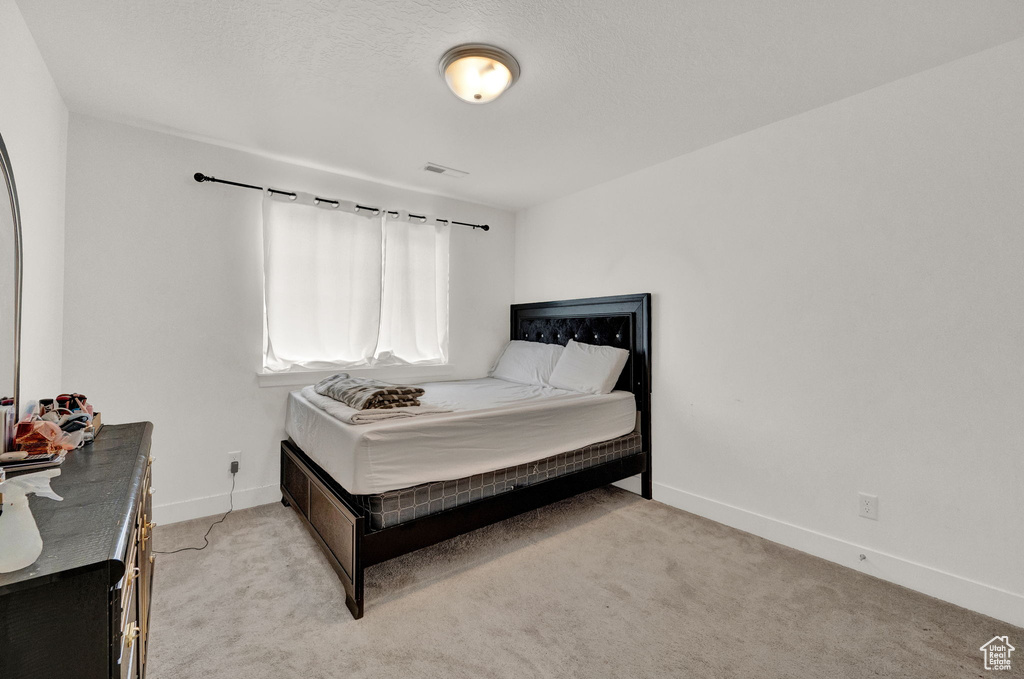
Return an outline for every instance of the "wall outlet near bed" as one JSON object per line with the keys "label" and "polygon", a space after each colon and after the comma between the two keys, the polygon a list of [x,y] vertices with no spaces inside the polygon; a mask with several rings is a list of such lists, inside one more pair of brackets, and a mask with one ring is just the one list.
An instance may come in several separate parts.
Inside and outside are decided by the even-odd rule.
{"label": "wall outlet near bed", "polygon": [[241,451],[234,451],[226,453],[228,457],[229,463],[229,472],[233,474],[237,472],[240,464]]}
{"label": "wall outlet near bed", "polygon": [[864,493],[859,493],[858,499],[859,515],[862,517],[874,520],[878,520],[878,497],[875,495],[871,495]]}

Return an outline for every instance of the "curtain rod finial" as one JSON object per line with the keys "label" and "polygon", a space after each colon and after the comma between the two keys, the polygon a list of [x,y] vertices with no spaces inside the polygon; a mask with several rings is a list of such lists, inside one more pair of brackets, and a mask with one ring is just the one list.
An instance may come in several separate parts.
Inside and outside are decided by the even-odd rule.
{"label": "curtain rod finial", "polygon": [[208,178],[202,173],[198,172],[193,175],[195,180],[196,181],[201,183],[203,182]]}

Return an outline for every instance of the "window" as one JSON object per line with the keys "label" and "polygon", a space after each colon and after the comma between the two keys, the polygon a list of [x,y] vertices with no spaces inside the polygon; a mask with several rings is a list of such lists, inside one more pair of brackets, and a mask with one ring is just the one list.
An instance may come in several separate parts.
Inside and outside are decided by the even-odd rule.
{"label": "window", "polygon": [[312,195],[298,194],[296,199],[266,192],[263,207],[265,316],[264,370],[283,371],[296,367],[312,369],[388,365],[438,364],[447,363],[448,313],[449,229],[448,225],[410,223],[405,215],[371,216],[367,210],[350,211],[348,205],[316,204]]}

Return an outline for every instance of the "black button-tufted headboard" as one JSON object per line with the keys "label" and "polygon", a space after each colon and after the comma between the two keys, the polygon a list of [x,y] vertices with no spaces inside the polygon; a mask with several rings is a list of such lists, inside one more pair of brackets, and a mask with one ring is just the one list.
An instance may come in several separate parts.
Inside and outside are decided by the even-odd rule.
{"label": "black button-tufted headboard", "polygon": [[[535,342],[565,344],[571,339],[585,344],[608,345],[629,350],[630,356],[614,389],[630,391],[634,394],[640,419],[645,451],[650,452],[651,348],[651,294],[642,294],[521,304],[511,305],[510,338]],[[644,474],[645,496],[649,497],[650,474]]]}
{"label": "black button-tufted headboard", "polygon": [[[629,314],[618,316],[520,318],[516,339],[544,343],[565,345],[570,340],[593,345],[605,345],[625,349],[631,352],[631,360],[634,341],[632,324],[633,320]],[[633,392],[631,376],[632,367],[628,361],[615,388]]]}

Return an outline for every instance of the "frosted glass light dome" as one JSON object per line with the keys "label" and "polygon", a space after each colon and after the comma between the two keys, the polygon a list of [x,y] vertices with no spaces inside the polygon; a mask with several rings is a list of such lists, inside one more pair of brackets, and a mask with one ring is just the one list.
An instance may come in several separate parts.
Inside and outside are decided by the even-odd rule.
{"label": "frosted glass light dome", "polygon": [[479,104],[491,102],[515,83],[521,73],[518,63],[509,53],[494,46],[479,44],[465,44],[451,49],[442,58],[438,68],[452,92],[461,99],[469,103]]}

